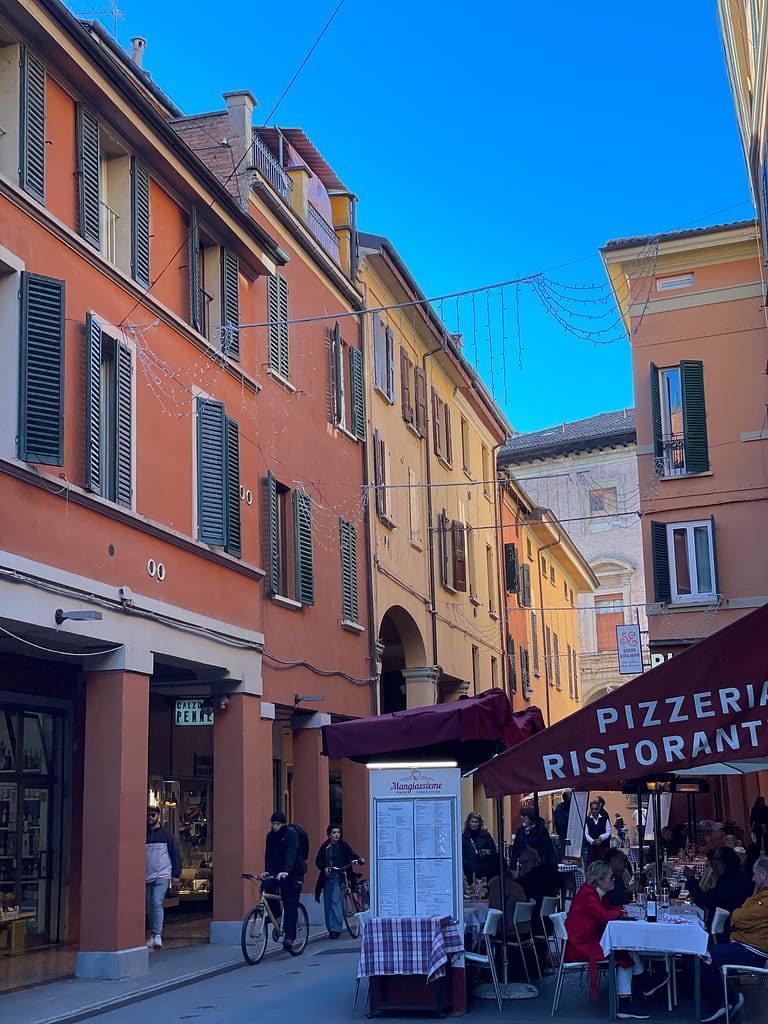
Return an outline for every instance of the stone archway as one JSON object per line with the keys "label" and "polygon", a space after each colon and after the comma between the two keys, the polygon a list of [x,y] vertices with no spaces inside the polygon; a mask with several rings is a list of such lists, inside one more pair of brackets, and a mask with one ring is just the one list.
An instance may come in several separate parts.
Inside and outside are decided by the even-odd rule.
{"label": "stone archway", "polygon": [[381,670],[379,688],[379,713],[389,713],[420,704],[423,700],[409,701],[409,682],[420,682],[425,672],[432,673],[432,666],[426,666],[426,649],[418,625],[408,611],[400,606],[391,606],[383,616],[379,630],[379,643]]}

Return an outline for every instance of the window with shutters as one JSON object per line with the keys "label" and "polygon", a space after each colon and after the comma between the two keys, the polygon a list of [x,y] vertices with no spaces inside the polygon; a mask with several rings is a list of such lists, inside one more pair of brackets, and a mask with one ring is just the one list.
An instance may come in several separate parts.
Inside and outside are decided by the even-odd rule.
{"label": "window with shutters", "polygon": [[376,512],[380,520],[392,528],[395,524],[392,515],[392,493],[389,485],[391,480],[390,459],[390,452],[389,447],[380,432],[376,431],[374,435],[373,455],[374,461],[374,487]]}
{"label": "window with shutters", "polygon": [[666,477],[694,474],[709,471],[709,466],[703,364],[700,360],[683,360],[679,365],[661,369],[651,362],[650,375],[654,453],[657,474]]}
{"label": "window with shutters", "polygon": [[526,647],[521,646],[519,650],[520,664],[520,682],[522,695],[525,699],[529,698],[531,691],[529,653]]}
{"label": "window with shutters", "polygon": [[480,691],[481,682],[480,675],[480,652],[478,646],[472,645],[471,650],[472,680],[472,691],[473,695],[477,695]]}
{"label": "window with shutters", "polygon": [[475,537],[475,532],[470,525],[466,524],[466,555],[467,577],[469,597],[474,604],[479,604],[477,576]]}
{"label": "window with shutters", "polygon": [[267,315],[268,325],[267,334],[268,342],[267,363],[269,372],[275,374],[286,381],[290,381],[288,281],[282,274],[278,273],[267,279]]}
{"label": "window with shutters", "polygon": [[482,489],[485,497],[490,500],[492,493],[492,483],[493,473],[491,463],[490,452],[486,445],[482,444],[481,449]]}
{"label": "window with shutters", "polygon": [[197,433],[197,536],[202,542],[221,547],[234,556],[240,557],[242,552],[240,492],[239,425],[227,416],[223,404],[208,398],[197,398],[196,403]]}
{"label": "window with shutters", "polygon": [[578,662],[576,650],[572,649],[571,653],[573,677],[573,696],[576,701],[580,699],[579,679],[578,674]]}
{"label": "window with shutters", "polygon": [[448,466],[452,466],[452,443],[451,412],[449,406],[440,397],[437,391],[433,386],[431,394],[433,441],[433,449],[436,455]]}
{"label": "window with shutters", "polygon": [[409,518],[409,540],[412,546],[420,550],[423,550],[423,510],[424,488],[420,486],[417,476],[412,468],[408,466],[408,496]]}
{"label": "window with shutters", "polygon": [[403,420],[411,426],[415,427],[416,422],[413,371],[413,366],[407,349],[401,345],[400,352],[401,411]]}
{"label": "window with shutters", "polygon": [[266,560],[268,567],[267,588],[271,597],[285,599],[298,605],[313,605],[315,601],[315,584],[312,498],[302,487],[292,490],[280,482],[270,471],[265,481],[266,503]]}
{"label": "window with shutters", "polygon": [[134,401],[133,386],[134,365],[132,351],[118,336],[116,331],[106,330],[98,318],[90,313],[86,316],[85,333],[86,338],[85,483],[87,489],[109,500],[130,508],[133,504]]}
{"label": "window with shutters", "polygon": [[55,466],[63,466],[64,418],[63,414],[65,318],[65,286],[64,281],[23,272],[21,276],[20,301],[20,353],[18,437],[18,458],[24,461]]}
{"label": "window with shutters", "polygon": [[530,565],[526,561],[520,568],[520,589],[519,594],[521,607],[531,607],[531,584]]}
{"label": "window with shutters", "polygon": [[494,554],[494,548],[490,545],[486,545],[486,573],[488,588],[488,609],[490,614],[494,616],[498,614],[496,593],[498,576],[496,569],[496,560]]}
{"label": "window with shutters", "polygon": [[40,202],[45,204],[46,146],[45,138],[46,128],[46,73],[44,65],[31,51],[22,46],[21,55],[21,76],[20,89],[21,99],[20,122],[20,141],[19,182],[22,188]]}
{"label": "window with shutters", "polygon": [[718,589],[714,521],[713,517],[707,520],[673,523],[651,522],[651,537],[655,598],[658,602],[675,604],[710,603],[718,601]]}
{"label": "window with shutters", "polygon": [[552,632],[550,626],[545,625],[544,630],[544,658],[545,678],[551,687],[554,683],[552,665]]}
{"label": "window with shutters", "polygon": [[535,676],[538,677],[541,675],[541,670],[539,652],[538,614],[532,611],[531,616],[531,642],[533,658],[533,671]]}
{"label": "window with shutters", "polygon": [[362,353],[357,349],[347,344],[341,336],[340,324],[336,322],[333,329],[329,333],[329,357],[331,384],[332,421],[335,426],[359,440],[366,440],[365,390]]}
{"label": "window with shutters", "polygon": [[462,467],[465,473],[471,477],[471,456],[470,431],[468,421],[462,416],[460,420],[461,451],[462,455]]}
{"label": "window with shutters", "polygon": [[623,625],[625,621],[624,610],[624,596],[620,593],[596,595],[594,600],[595,608],[596,632],[596,649],[601,652],[617,650],[616,633],[616,626]]}
{"label": "window with shutters", "polygon": [[557,690],[561,690],[561,673],[560,656],[559,637],[557,633],[553,632],[552,636],[553,652],[552,650],[554,677],[554,684]]}
{"label": "window with shutters", "polygon": [[414,366],[414,372],[415,429],[419,437],[425,437],[427,430],[427,401],[426,376],[423,369],[419,366]]}
{"label": "window with shutters", "polygon": [[517,692],[517,667],[515,645],[515,641],[512,636],[508,634],[506,639],[510,692],[514,693]]}
{"label": "window with shutters", "polygon": [[504,571],[505,591],[508,593],[518,593],[520,583],[519,574],[519,557],[516,543],[509,542],[504,544]]}
{"label": "window with shutters", "polygon": [[341,589],[342,601],[342,623],[358,623],[359,618],[358,595],[358,574],[356,528],[352,523],[340,518]]}
{"label": "window with shutters", "polygon": [[377,391],[391,403],[394,403],[394,336],[390,328],[383,323],[378,313],[372,313],[372,320],[374,365],[374,385]]}
{"label": "window with shutters", "polygon": [[461,520],[451,520],[446,510],[442,509],[439,515],[438,524],[439,553],[441,572],[441,583],[447,589],[453,592],[458,591],[467,592],[467,529]]}
{"label": "window with shutters", "polygon": [[566,657],[568,677],[568,687],[569,697],[574,697],[573,665],[571,645],[568,642],[566,652]]}

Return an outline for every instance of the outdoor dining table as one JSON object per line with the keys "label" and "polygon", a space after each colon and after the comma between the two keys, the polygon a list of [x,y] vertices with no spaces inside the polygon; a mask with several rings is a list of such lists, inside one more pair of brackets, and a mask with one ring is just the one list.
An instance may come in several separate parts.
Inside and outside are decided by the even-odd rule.
{"label": "outdoor dining table", "polygon": [[700,974],[700,958],[707,958],[708,934],[698,918],[689,914],[677,914],[673,911],[663,912],[664,918],[653,923],[628,917],[608,922],[601,939],[601,947],[610,960],[609,977],[609,997],[610,1019],[616,1020],[616,1000],[615,951],[622,950],[642,953],[683,954],[693,955],[694,961],[694,1020],[699,1023],[701,1016]]}
{"label": "outdoor dining table", "polygon": [[[459,927],[451,918],[427,917],[375,917],[368,922],[363,935],[357,978],[370,976],[369,999],[370,1015],[386,1010],[423,1010],[430,1002],[436,1012],[443,1013],[447,1004],[452,1004],[454,1013],[465,1010],[465,997],[462,968],[460,984],[453,970],[450,985],[444,984],[449,958],[464,954],[464,939]],[[420,987],[390,984],[388,980],[394,976],[420,976]]]}
{"label": "outdoor dining table", "polygon": [[489,908],[489,900],[463,900],[463,915],[464,929],[471,939],[471,949],[476,950],[479,946],[479,938],[483,931]]}

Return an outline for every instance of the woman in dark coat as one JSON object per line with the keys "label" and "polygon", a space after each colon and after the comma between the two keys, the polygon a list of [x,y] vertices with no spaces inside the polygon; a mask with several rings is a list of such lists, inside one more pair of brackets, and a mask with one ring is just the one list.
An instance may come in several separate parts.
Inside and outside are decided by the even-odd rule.
{"label": "woman in dark coat", "polygon": [[706,925],[709,929],[716,908],[720,907],[731,912],[741,906],[752,893],[754,888],[752,878],[742,870],[740,858],[734,850],[727,846],[722,846],[710,852],[708,857],[715,883],[711,889],[702,890],[699,883],[694,876],[691,868],[684,868],[689,893],[694,903],[706,911]]}
{"label": "woman in dark coat", "polygon": [[755,841],[758,851],[764,850],[768,855],[768,807],[766,807],[764,797],[759,794],[751,810],[750,819],[750,828],[754,835]]}
{"label": "woman in dark coat", "polygon": [[517,831],[510,851],[509,860],[510,869],[515,870],[521,853],[525,849],[536,849],[542,864],[557,864],[557,859],[552,841],[544,823],[530,807],[523,807],[520,812],[521,824]]}
{"label": "woman in dark coat", "polygon": [[472,883],[473,877],[489,879],[499,874],[498,852],[495,842],[485,826],[482,816],[477,812],[472,811],[467,816],[462,837],[462,858],[464,874],[468,882]]}

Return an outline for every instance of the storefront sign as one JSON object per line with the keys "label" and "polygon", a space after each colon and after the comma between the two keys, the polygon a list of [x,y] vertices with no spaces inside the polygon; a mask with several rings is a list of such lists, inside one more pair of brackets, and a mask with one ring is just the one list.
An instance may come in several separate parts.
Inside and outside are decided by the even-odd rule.
{"label": "storefront sign", "polygon": [[213,755],[204,755],[195,753],[193,756],[193,773],[196,778],[213,778]]}
{"label": "storefront sign", "polygon": [[175,704],[175,712],[174,725],[179,726],[212,726],[214,722],[213,707],[206,703],[204,699],[197,699],[177,700]]}
{"label": "storefront sign", "polygon": [[643,670],[643,666],[640,628],[638,624],[624,624],[616,627],[617,649],[620,674],[640,674]]}

